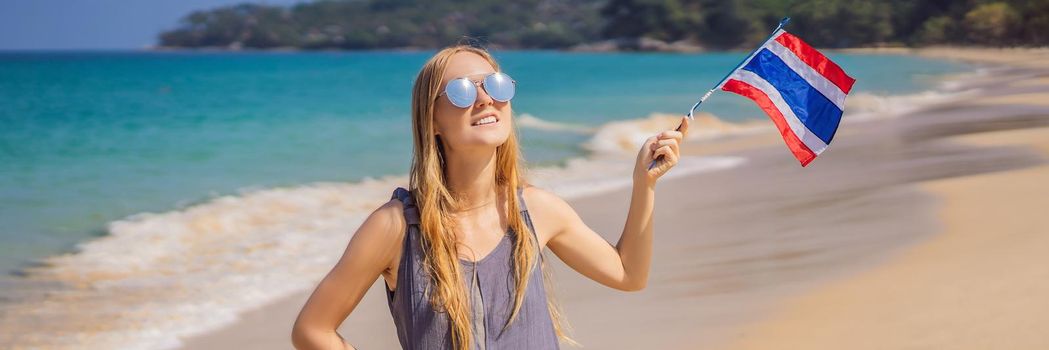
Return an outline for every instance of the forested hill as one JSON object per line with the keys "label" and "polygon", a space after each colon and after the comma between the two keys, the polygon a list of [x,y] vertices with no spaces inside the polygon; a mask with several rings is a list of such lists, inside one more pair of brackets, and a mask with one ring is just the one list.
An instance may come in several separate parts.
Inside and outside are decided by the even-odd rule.
{"label": "forested hill", "polygon": [[[534,0],[512,1],[486,0],[324,0],[288,6],[245,4],[193,12],[183,17],[177,27],[159,35],[157,46],[187,48],[210,47],[232,48],[367,49],[394,48],[434,48],[457,42],[465,36],[477,38],[491,46],[509,48],[593,48],[614,49],[684,47],[727,49],[751,46],[762,40],[783,15],[792,16],[790,31],[819,47],[896,46],[915,46],[939,44],[1006,46],[1049,45],[1049,0],[1004,1],[910,0],[863,1],[857,0]],[[680,46],[664,45],[660,43],[675,43]]]}

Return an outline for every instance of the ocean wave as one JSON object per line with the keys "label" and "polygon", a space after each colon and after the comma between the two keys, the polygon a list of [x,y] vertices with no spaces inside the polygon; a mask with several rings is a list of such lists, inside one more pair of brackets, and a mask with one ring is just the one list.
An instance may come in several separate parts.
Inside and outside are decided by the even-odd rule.
{"label": "ocean wave", "polygon": [[580,134],[592,134],[596,129],[590,126],[569,123],[557,122],[541,119],[533,115],[527,113],[523,113],[515,116],[517,125],[521,127],[547,131],[568,132]]}
{"label": "ocean wave", "polygon": [[922,109],[952,101],[962,97],[974,95],[978,90],[947,91],[943,90],[929,90],[911,94],[893,95],[881,95],[863,92],[850,94],[847,100],[843,121],[860,121],[864,120],[899,117],[922,110]]}
{"label": "ocean wave", "polygon": [[[605,156],[601,157],[574,158],[567,161],[564,167],[553,167],[536,169],[529,171],[533,182],[543,188],[548,189],[567,199],[573,199],[628,188],[632,185],[632,174],[635,162],[634,158],[623,156]],[[720,170],[735,167],[744,163],[745,159],[741,157],[723,156],[681,156],[677,165],[669,172],[662,177],[663,180],[700,173]]]}
{"label": "ocean wave", "polygon": [[[175,210],[157,213],[141,213],[107,224],[108,235],[79,244],[77,252],[50,257],[40,266],[26,270],[27,284],[52,286],[19,301],[8,303],[0,320],[0,343],[31,348],[140,348],[165,349],[181,347],[181,339],[213,330],[238,321],[238,314],[314,287],[339,259],[347,242],[369,213],[387,201],[394,188],[407,185],[407,177],[402,175],[345,183],[316,183],[293,187],[244,190],[236,194],[217,197]],[[531,181],[569,199],[630,187],[634,160],[631,156],[570,159],[564,166],[529,169]],[[740,157],[683,157],[667,178],[732,167],[744,162]]]}
{"label": "ocean wave", "polygon": [[107,228],[108,235],[79,244],[77,252],[47,258],[42,266],[29,269],[26,274],[31,283],[48,283],[59,287],[7,306],[0,324],[4,337],[17,337],[0,343],[36,348],[174,348],[181,345],[179,339],[222,327],[237,320],[237,314],[313,286],[339,258],[339,252],[332,247],[343,246],[370,211],[385,202],[393,188],[407,181],[401,176],[350,183],[317,183],[298,187],[265,189],[218,197],[183,209],[160,213],[142,213],[110,223]]}
{"label": "ocean wave", "polygon": [[[660,132],[677,128],[683,116],[663,113],[653,113],[643,118],[609,122],[600,126],[589,140],[583,144],[583,148],[597,155],[612,154],[636,154],[647,138]],[[742,122],[731,122],[723,120],[710,113],[696,113],[689,126],[688,140],[708,140],[722,137],[755,133],[765,130],[771,130],[771,126],[765,120],[753,120]]]}
{"label": "ocean wave", "polygon": [[906,94],[878,94],[866,92],[852,92],[847,98],[843,118],[844,122],[900,117],[920,111],[933,106],[941,105],[980,94],[982,90],[973,86],[993,73],[990,68],[980,68],[970,71],[938,76],[935,85],[932,89]]}
{"label": "ocean wave", "polygon": [[[47,258],[43,265],[27,270],[25,285],[39,286],[26,299],[7,304],[0,320],[0,344],[53,348],[175,348],[182,345],[180,339],[207,332],[238,321],[238,314],[297,293],[308,291],[335,265],[349,239],[370,212],[388,200],[393,188],[407,185],[406,175],[366,179],[351,183],[315,183],[302,186],[243,190],[236,194],[216,197],[167,212],[137,214],[108,224],[106,236],[79,244],[77,252]],[[647,137],[677,127],[681,115],[654,113],[642,118],[610,122],[594,127],[544,120],[529,114],[521,114],[516,121],[524,128],[591,135],[582,146],[590,155],[565,161],[563,166],[528,169],[532,182],[569,200],[630,187],[635,155]],[[935,90],[915,94],[888,96],[857,92],[848,97],[845,121],[902,115],[930,105],[949,101],[972,92]],[[776,130],[765,118],[741,122],[728,122],[708,113],[699,113],[691,125],[688,140],[709,140]],[[734,167],[746,162],[744,158],[684,156],[665,179]]]}

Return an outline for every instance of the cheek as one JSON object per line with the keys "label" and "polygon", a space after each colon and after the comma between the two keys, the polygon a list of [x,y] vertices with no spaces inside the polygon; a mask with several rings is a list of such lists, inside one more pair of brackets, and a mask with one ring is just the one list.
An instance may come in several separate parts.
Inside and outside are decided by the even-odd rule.
{"label": "cheek", "polygon": [[463,110],[440,105],[435,109],[434,118],[435,130],[440,133],[454,132],[454,130],[458,128],[462,124],[465,117],[465,113]]}
{"label": "cheek", "polygon": [[500,116],[501,120],[505,120],[507,122],[502,123],[504,128],[508,130],[512,128],[514,120],[514,116],[512,110],[508,103],[505,108],[500,110]]}

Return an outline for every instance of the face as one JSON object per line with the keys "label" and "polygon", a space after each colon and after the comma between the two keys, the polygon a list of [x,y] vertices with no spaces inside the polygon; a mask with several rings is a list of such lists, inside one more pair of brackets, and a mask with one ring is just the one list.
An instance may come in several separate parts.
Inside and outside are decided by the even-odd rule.
{"label": "face", "polygon": [[[498,147],[508,139],[511,128],[511,108],[510,101],[504,102],[493,100],[481,86],[477,86],[477,97],[475,102],[467,108],[460,108],[451,103],[446,95],[439,96],[435,102],[435,112],[434,119],[436,134],[440,136],[446,150],[460,150]],[[465,76],[478,83],[487,75],[496,71],[490,63],[482,57],[472,52],[458,52],[451,56],[441,81],[441,93],[449,81]],[[494,117],[497,122],[478,125],[477,122],[488,117]]]}

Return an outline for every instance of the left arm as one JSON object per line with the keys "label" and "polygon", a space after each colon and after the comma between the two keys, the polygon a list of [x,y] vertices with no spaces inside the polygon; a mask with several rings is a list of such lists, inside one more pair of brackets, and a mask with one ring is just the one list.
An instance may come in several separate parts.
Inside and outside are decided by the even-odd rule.
{"label": "left arm", "polygon": [[[639,152],[634,170],[632,195],[626,222],[617,244],[613,246],[585,224],[574,210],[562,199],[548,192],[542,191],[535,192],[545,204],[542,212],[555,220],[546,220],[550,224],[548,246],[567,265],[583,275],[609,287],[626,291],[638,291],[646,286],[651,263],[653,232],[653,215],[656,180],[677,164],[680,154],[679,145],[688,129],[688,120],[683,117],[680,131],[666,131],[648,139]],[[664,159],[649,171],[648,166],[652,160],[662,155]]]}

